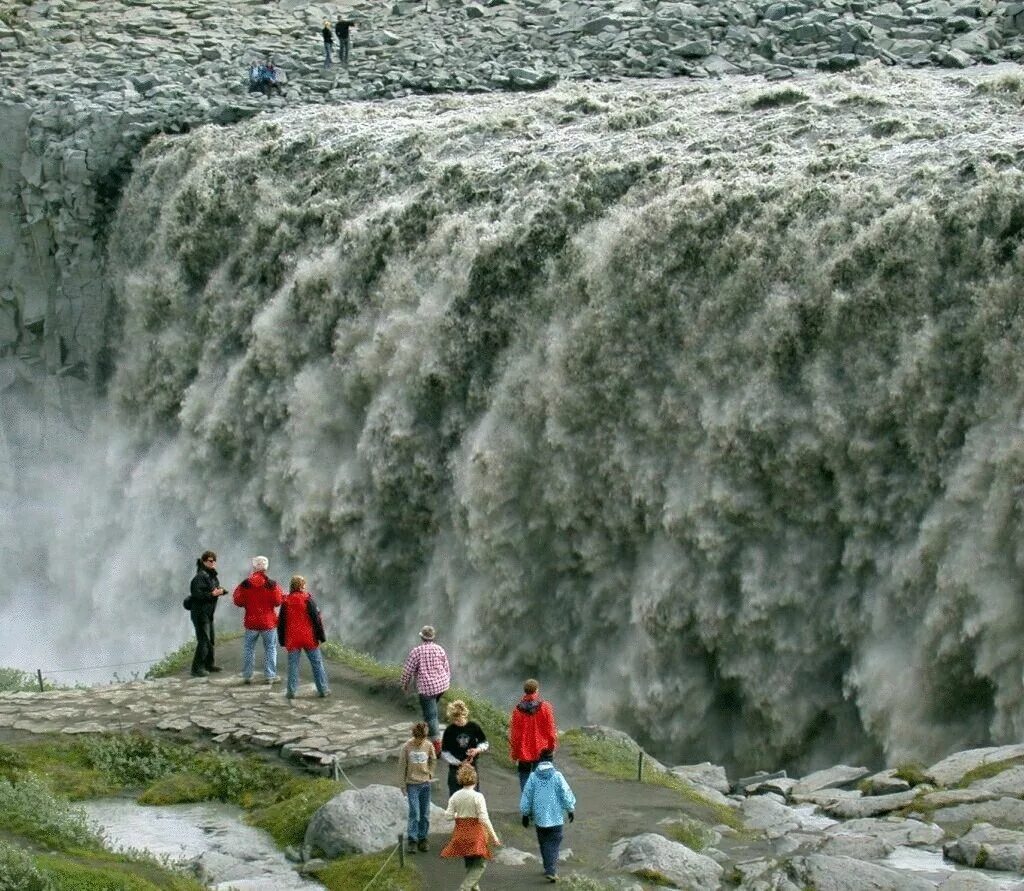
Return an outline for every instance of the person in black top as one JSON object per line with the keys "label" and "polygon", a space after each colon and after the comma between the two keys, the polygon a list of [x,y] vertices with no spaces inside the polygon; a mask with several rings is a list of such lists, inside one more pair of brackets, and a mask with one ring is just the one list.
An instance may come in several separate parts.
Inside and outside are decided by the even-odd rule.
{"label": "person in black top", "polygon": [[220,585],[216,572],[217,555],[211,551],[205,551],[197,561],[197,571],[190,584],[189,608],[196,636],[196,649],[191,668],[192,677],[205,677],[211,672],[218,672],[222,670],[214,661],[214,614],[218,599],[227,592]]}
{"label": "person in black top", "polygon": [[335,24],[335,33],[339,41],[338,58],[339,62],[346,67],[348,67],[350,38],[350,28],[356,27],[354,21],[339,18]]}
{"label": "person in black top", "polygon": [[329,20],[324,19],[322,33],[324,48],[324,68],[329,68],[332,64],[332,60],[331,55],[334,38]]}
{"label": "person in black top", "polygon": [[[484,731],[477,723],[469,720],[469,709],[462,700],[455,700],[447,706],[446,714],[449,722],[442,736],[441,757],[449,766],[448,782],[449,796],[459,790],[460,786],[457,777],[458,768],[464,764],[475,765],[475,758],[489,748]],[[479,781],[475,788],[479,792]]]}

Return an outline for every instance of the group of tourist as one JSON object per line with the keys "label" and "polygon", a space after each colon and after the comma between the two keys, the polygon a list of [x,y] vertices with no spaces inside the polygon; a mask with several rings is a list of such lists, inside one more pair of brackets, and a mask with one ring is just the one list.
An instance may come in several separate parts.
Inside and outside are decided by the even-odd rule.
{"label": "group of tourist", "polygon": [[[456,698],[446,708],[448,723],[442,736],[439,732],[438,703],[449,688],[451,679],[447,652],[437,643],[435,627],[427,625],[420,630],[420,643],[411,649],[403,666],[400,683],[407,693],[414,680],[424,719],[413,726],[412,737],[400,750],[400,772],[408,803],[407,852],[428,852],[431,785],[438,760],[447,763],[449,797],[446,815],[455,820],[455,831],[440,856],[465,858],[466,874],[459,891],[479,891],[479,883],[491,856],[490,845],[502,845],[489,818],[486,801],[480,790],[477,758],[490,748],[484,730],[472,719],[466,703]],[[520,811],[524,828],[534,823],[545,876],[550,882],[557,882],[557,866],[565,819],[573,822],[576,800],[568,783],[553,762],[558,737],[552,705],[541,698],[537,680],[529,679],[523,684],[523,694],[510,716],[509,753],[517,765],[520,793]]]}
{"label": "group of tourist", "polygon": [[[252,684],[257,641],[262,641],[264,680],[269,686],[277,682],[277,649],[279,642],[288,653],[287,699],[293,699],[297,692],[301,654],[306,653],[312,669],[315,686],[320,697],[329,696],[329,688],[319,644],[326,640],[321,615],[302,575],[293,575],[287,593],[268,575],[269,561],[265,556],[255,556],[251,560],[252,572],[233,589],[233,603],[244,610],[242,678],[244,684]],[[190,584],[190,595],[184,602],[190,613],[196,636],[196,649],[191,668],[192,677],[204,677],[223,669],[215,663],[214,615],[219,598],[227,593],[217,576],[217,554],[206,550],[197,561],[197,571]]]}
{"label": "group of tourist", "polygon": [[[425,625],[419,632],[420,642],[409,651],[399,680],[406,693],[414,683],[424,719],[413,725],[411,739],[400,749],[400,779],[408,801],[407,851],[428,852],[432,784],[439,759],[447,765],[448,804],[446,814],[455,821],[455,831],[440,856],[465,858],[466,874],[459,891],[479,891],[479,882],[492,855],[489,847],[502,845],[489,818],[486,801],[480,789],[477,759],[490,748],[483,728],[470,718],[469,708],[462,699],[451,700],[446,709],[447,725],[441,734],[437,707],[452,683],[449,661],[432,625]],[[287,699],[293,699],[297,693],[301,653],[307,653],[319,697],[329,696],[328,681],[319,644],[326,640],[321,615],[302,575],[293,575],[287,594],[269,574],[269,560],[262,555],[251,559],[251,573],[235,587],[231,600],[243,610],[242,682],[252,684],[258,642],[262,642],[264,683],[277,683],[277,648],[279,643],[288,651]],[[558,733],[551,704],[541,698],[537,680],[528,679],[509,721],[509,754],[517,765],[522,825],[534,824],[546,879],[557,882],[557,864],[565,819],[572,823],[577,800],[564,777],[553,765]],[[217,575],[217,554],[205,550],[198,560],[185,606],[189,609],[197,641],[191,672],[194,678],[223,670],[215,663],[214,614],[220,597],[227,593]]]}
{"label": "group of tourist", "polygon": [[327,19],[323,20],[322,35],[324,50],[324,68],[330,68],[332,64],[332,53],[335,37],[338,42],[338,62],[347,68],[349,56],[350,29],[356,26],[353,21],[338,17],[332,32],[331,22]]}

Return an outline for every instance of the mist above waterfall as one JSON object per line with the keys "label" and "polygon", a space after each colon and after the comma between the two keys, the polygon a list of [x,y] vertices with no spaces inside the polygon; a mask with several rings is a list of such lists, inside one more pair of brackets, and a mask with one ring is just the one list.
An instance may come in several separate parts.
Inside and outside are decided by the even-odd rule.
{"label": "mist above waterfall", "polygon": [[[610,722],[637,735],[670,760],[708,759],[749,767],[867,758],[917,758],[1021,734],[1020,508],[1013,488],[1022,480],[1022,178],[1019,82],[866,69],[854,76],[806,79],[778,88],[744,82],[559,88],[537,95],[422,99],[305,110],[152,142],[135,168],[110,237],[112,375],[100,413],[102,454],[70,449],[65,463],[78,488],[50,479],[39,490],[73,491],[44,557],[51,585],[74,592],[76,620],[149,627],[184,583],[198,547],[228,548],[236,561],[257,550],[310,577],[338,637],[387,657],[400,656],[424,621],[438,625],[461,682],[502,698],[535,674],[565,719]],[[67,578],[53,567],[87,551],[122,569],[112,578]],[[106,598],[133,586],[131,606]]]}

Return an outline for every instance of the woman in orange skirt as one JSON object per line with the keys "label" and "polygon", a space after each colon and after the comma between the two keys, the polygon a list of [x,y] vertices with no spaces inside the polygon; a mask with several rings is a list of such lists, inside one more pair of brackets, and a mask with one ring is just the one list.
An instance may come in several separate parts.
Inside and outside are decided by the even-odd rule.
{"label": "woman in orange skirt", "polygon": [[486,860],[491,858],[488,841],[497,846],[501,845],[489,818],[484,796],[473,788],[477,783],[477,772],[471,765],[465,764],[458,769],[457,779],[461,788],[450,797],[445,815],[455,820],[455,828],[451,839],[441,852],[441,857],[464,857],[467,872],[465,878],[458,891],[479,891],[479,882],[486,868]]}

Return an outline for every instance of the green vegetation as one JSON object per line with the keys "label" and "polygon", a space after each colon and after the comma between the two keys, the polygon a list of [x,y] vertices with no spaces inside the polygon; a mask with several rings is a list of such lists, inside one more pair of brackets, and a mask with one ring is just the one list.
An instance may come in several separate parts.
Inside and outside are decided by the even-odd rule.
{"label": "green vegetation", "polygon": [[1024,756],[1018,756],[1013,758],[990,762],[978,766],[965,774],[956,786],[959,788],[965,788],[978,781],[994,777],[1013,767],[1024,764]]}
{"label": "green vegetation", "polygon": [[[577,729],[572,729],[563,734],[562,741],[570,747],[571,754],[583,766],[597,773],[623,780],[635,780],[637,776],[637,752],[622,743],[614,740],[590,736]],[[690,803],[703,809],[717,822],[738,830],[743,828],[742,820],[732,808],[710,800],[689,783],[670,773],[652,769],[645,761],[642,781],[674,790]]]}
{"label": "green vegetation", "polygon": [[[25,672],[16,669],[6,668],[0,668],[0,692],[4,693],[11,692],[36,692],[40,690],[37,678]],[[44,679],[44,689],[53,689],[53,684]]]}
{"label": "green vegetation", "polygon": [[711,829],[702,822],[684,816],[679,819],[663,825],[659,828],[665,836],[683,844],[695,852],[699,852],[712,843],[715,837]]}
{"label": "green vegetation", "polygon": [[899,766],[893,774],[896,778],[901,779],[909,783],[912,787],[930,782],[921,765],[916,763],[908,763]]}
{"label": "green vegetation", "polygon": [[1007,95],[1017,97],[1024,97],[1024,77],[1016,73],[1007,73],[979,83],[976,88],[977,92],[998,95]]}
{"label": "green vegetation", "polygon": [[338,858],[320,869],[310,872],[314,877],[333,891],[362,891],[379,872],[380,876],[373,882],[373,887],[382,891],[420,891],[423,887],[422,879],[418,870],[408,863],[404,868],[399,865],[397,854],[385,865],[393,851],[379,853]]}
{"label": "green vegetation", "polygon": [[248,822],[270,834],[279,846],[299,845],[303,842],[305,831],[310,819],[316,810],[342,790],[338,783],[327,779],[295,778],[282,786],[274,800],[254,809],[249,815]]}
{"label": "green vegetation", "polygon": [[[184,643],[180,647],[149,668],[145,675],[147,679],[168,677],[173,676],[190,666],[195,653],[195,640]],[[218,633],[217,640],[219,644],[241,639],[244,632],[233,632],[221,635]]]}
{"label": "green vegetation", "polygon": [[791,105],[809,100],[808,95],[799,90],[789,87],[764,91],[753,98],[750,103],[751,110],[762,110]]}
{"label": "green vegetation", "polygon": [[322,655],[327,659],[344,665],[362,675],[373,680],[384,682],[397,682],[400,678],[402,669],[400,665],[389,663],[384,663],[367,654],[331,641],[321,645]]}
{"label": "green vegetation", "polygon": [[596,880],[578,873],[573,873],[561,878],[560,884],[565,888],[571,889],[571,891],[613,891],[614,886]]}
{"label": "green vegetation", "polygon": [[676,887],[675,883],[673,882],[663,874],[653,869],[644,868],[634,872],[633,875],[657,886],[666,887]]}

